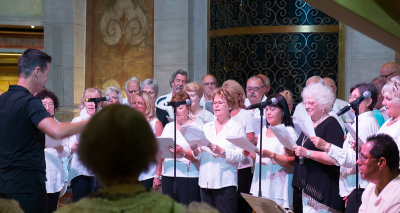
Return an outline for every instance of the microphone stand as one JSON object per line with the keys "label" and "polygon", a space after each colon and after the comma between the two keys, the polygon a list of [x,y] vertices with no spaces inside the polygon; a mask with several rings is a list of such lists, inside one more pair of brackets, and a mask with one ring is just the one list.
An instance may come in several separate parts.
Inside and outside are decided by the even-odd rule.
{"label": "microphone stand", "polygon": [[176,187],[177,189],[176,184],[176,131],[177,133],[176,126],[176,110],[177,106],[174,104],[171,106],[173,107],[174,119],[174,170],[173,187],[173,194],[174,198],[177,198]]}
{"label": "microphone stand", "polygon": [[259,167],[259,184],[258,197],[262,197],[261,186],[261,180],[262,164],[262,140],[263,132],[262,134],[263,123],[264,107],[259,107],[261,121],[260,124],[260,150]]}
{"label": "microphone stand", "polygon": [[[358,159],[359,150],[358,138],[358,129],[359,125],[358,124],[359,111],[359,107],[357,104],[357,106],[353,108],[355,112],[356,124],[356,137],[355,141],[356,151],[356,163]],[[356,206],[360,206],[358,204],[360,203],[359,198],[359,179],[358,181],[359,176],[358,171],[359,173],[359,167],[357,163],[356,164]]]}

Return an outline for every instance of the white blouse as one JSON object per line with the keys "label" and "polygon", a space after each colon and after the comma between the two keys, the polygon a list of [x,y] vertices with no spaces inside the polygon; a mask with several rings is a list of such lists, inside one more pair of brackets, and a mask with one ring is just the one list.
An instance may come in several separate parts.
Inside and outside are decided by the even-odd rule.
{"label": "white blouse", "polygon": [[382,133],[388,134],[389,135],[393,138],[397,145],[400,150],[400,122],[398,121],[397,121],[393,124],[389,126],[386,125],[394,118],[390,118],[382,125],[377,134]]}
{"label": "white blouse", "polygon": [[[94,176],[94,173],[93,173],[86,168],[81,162],[76,152],[72,154],[70,164],[68,170],[68,181],[70,181],[74,178],[80,175],[90,176]],[[91,117],[86,111],[84,107],[81,111],[79,116],[74,118],[71,122],[72,123],[76,123],[85,120],[89,119]],[[66,139],[67,141],[68,147],[70,150],[75,142],[79,142],[78,140],[80,136],[80,134],[75,134],[77,135],[73,135]]]}
{"label": "white blouse", "polygon": [[[199,177],[199,169],[198,171],[199,163],[197,162],[192,162],[186,158],[177,155],[176,170],[176,177]],[[162,165],[162,176],[174,177],[174,158],[164,158]],[[185,150],[191,149],[190,146],[179,130],[177,130],[176,135],[176,139],[177,145],[181,146]],[[172,122],[166,125],[161,136],[161,137],[165,137],[174,138],[174,123]],[[197,122],[193,122],[189,125],[199,125],[200,129],[202,125]]]}
{"label": "white blouse", "polygon": [[[283,207],[286,208],[292,209],[293,190],[291,185],[293,177],[293,167],[284,167],[280,165],[273,160],[266,157],[262,159],[261,184],[261,188],[262,196],[272,200]],[[279,141],[276,137],[265,137],[267,129],[265,126],[262,131],[263,133],[263,145],[262,149],[266,149],[270,151],[281,155],[285,155],[285,150],[283,145]],[[256,158],[254,173],[250,191],[250,193],[257,196],[259,189],[259,155],[257,155]],[[291,138],[295,141],[297,140],[298,136],[294,128],[289,126],[287,129]],[[257,145],[260,149],[260,136]]]}
{"label": "white blouse", "polygon": [[242,153],[242,150],[226,140],[227,137],[245,137],[245,131],[242,125],[231,119],[226,124],[221,131],[217,135],[216,133],[215,120],[204,124],[203,130],[207,138],[210,142],[219,146],[225,149],[225,154],[226,158],[219,157],[215,157],[206,151],[202,151],[199,155],[200,162],[199,185],[201,188],[214,189],[219,189],[230,186],[237,186],[237,173],[238,163],[246,158]]}
{"label": "white blouse", "polygon": [[[356,187],[356,176],[355,172],[356,160],[356,154],[352,146],[355,142],[355,141],[349,132],[343,144],[343,149],[332,144],[330,150],[326,153],[330,156],[335,160],[336,165],[340,166],[339,189],[340,196],[344,197],[350,194]],[[377,121],[374,116],[373,111],[369,111],[363,113],[359,115],[359,138],[365,142],[368,137],[376,134],[379,129],[379,125]],[[359,174],[359,183],[361,188],[365,188],[368,184],[368,182],[362,179]],[[355,130],[355,122],[351,125]]]}
{"label": "white blouse", "polygon": [[[138,180],[140,181],[145,180],[152,178],[154,178],[156,174],[156,171],[157,163],[151,163],[149,166],[149,168],[147,170],[143,171],[142,172],[139,176]],[[154,134],[155,134],[155,127],[156,123],[158,120],[157,118],[153,118],[149,123],[150,127],[151,127]]]}

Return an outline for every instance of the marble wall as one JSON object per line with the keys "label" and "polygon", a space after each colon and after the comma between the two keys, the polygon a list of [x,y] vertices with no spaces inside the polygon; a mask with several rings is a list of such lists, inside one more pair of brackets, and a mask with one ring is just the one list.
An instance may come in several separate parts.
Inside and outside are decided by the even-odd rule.
{"label": "marble wall", "polygon": [[346,31],[345,35],[346,39],[345,44],[345,74],[345,92],[347,101],[349,96],[349,91],[352,85],[364,81],[369,82],[375,77],[379,76],[379,70],[382,65],[387,62],[391,61],[395,61],[395,51],[372,39],[350,27],[346,26],[345,31]]}

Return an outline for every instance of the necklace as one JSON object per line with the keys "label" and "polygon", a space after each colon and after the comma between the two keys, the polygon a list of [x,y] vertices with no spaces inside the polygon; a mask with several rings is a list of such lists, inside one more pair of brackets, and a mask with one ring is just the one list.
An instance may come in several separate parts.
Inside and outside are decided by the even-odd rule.
{"label": "necklace", "polygon": [[327,114],[325,112],[317,122],[313,122],[314,126],[314,128],[317,126],[323,121]]}

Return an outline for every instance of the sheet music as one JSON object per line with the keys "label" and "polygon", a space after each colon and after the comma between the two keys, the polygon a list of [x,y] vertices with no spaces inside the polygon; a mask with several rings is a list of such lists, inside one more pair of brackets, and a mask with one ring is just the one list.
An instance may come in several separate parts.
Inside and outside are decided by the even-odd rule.
{"label": "sheet music", "polygon": [[174,158],[174,154],[169,151],[170,146],[171,147],[174,147],[174,142],[173,138],[169,138],[157,137],[157,141],[159,146],[159,150],[161,151],[161,155],[160,158]]}
{"label": "sheet music", "polygon": [[297,145],[296,144],[296,141],[291,137],[285,125],[283,124],[279,124],[281,125],[271,126],[269,127],[270,129],[274,134],[282,145],[291,150],[293,150],[293,146]]}
{"label": "sheet music", "polygon": [[315,132],[311,118],[307,112],[302,104],[298,104],[296,107],[296,109],[293,116],[293,122],[297,128],[300,128],[305,135],[309,138],[312,136],[316,136]]}
{"label": "sheet music", "polygon": [[196,145],[199,147],[203,146],[207,146],[211,144],[211,143],[206,137],[203,130],[197,126],[193,125],[189,125],[185,126],[181,126],[180,131],[181,132],[183,136],[192,148],[195,144]]}
{"label": "sheet music", "polygon": [[[344,123],[345,126],[348,131],[354,140],[354,144],[355,142],[356,136],[356,132],[352,125],[349,123]],[[364,142],[359,136],[358,138],[358,145],[361,146],[365,143]]]}
{"label": "sheet music", "polygon": [[282,207],[272,200],[263,197],[259,197],[255,196],[249,194],[241,193],[241,195],[246,201],[254,210],[257,213],[286,213],[286,210]]}
{"label": "sheet music", "polygon": [[259,149],[257,147],[248,140],[246,140],[248,139],[244,136],[240,137],[229,137],[225,139],[227,140],[236,146],[240,148],[249,152],[255,152]]}
{"label": "sheet music", "polygon": [[45,146],[48,148],[54,148],[60,145],[63,145],[63,139],[59,140],[54,139],[49,136],[46,133],[45,138]]}

